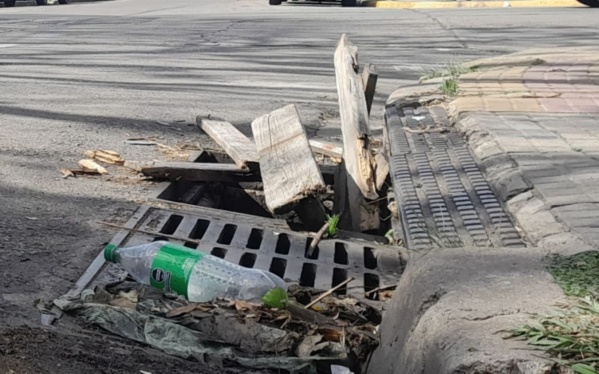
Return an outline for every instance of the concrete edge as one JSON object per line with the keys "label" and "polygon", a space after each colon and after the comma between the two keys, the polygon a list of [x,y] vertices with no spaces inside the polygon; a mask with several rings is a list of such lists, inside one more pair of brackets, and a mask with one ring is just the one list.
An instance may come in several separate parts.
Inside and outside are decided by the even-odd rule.
{"label": "concrete edge", "polygon": [[409,261],[380,329],[380,346],[375,352],[368,368],[367,374],[404,374],[409,373],[432,374],[472,374],[476,373],[499,374],[528,374],[563,373],[554,363],[542,357],[541,353],[528,349],[525,342],[511,339],[505,340],[508,331],[526,324],[534,314],[548,314],[555,310],[555,303],[566,300],[565,296],[546,269],[548,252],[541,248],[508,249],[455,248],[415,254]]}
{"label": "concrete edge", "polygon": [[584,5],[575,0],[525,0],[503,1],[495,1],[492,0],[488,1],[379,1],[375,2],[373,6],[377,8],[392,9],[441,9],[464,8],[501,8],[516,7],[520,8],[539,7],[586,7]]}

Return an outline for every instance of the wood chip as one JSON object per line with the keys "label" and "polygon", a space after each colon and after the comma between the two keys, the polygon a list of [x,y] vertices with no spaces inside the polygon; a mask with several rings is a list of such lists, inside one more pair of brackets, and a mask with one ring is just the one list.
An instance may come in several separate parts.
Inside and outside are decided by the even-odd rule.
{"label": "wood chip", "polygon": [[89,150],[84,152],[85,156],[91,159],[94,159],[101,162],[109,164],[118,165],[123,165],[125,160],[121,156],[120,154],[114,151],[106,150]]}
{"label": "wood chip", "polygon": [[100,174],[108,174],[108,173],[107,169],[106,169],[94,161],[90,159],[83,159],[78,162],[78,163],[81,168],[89,170],[98,172]]}

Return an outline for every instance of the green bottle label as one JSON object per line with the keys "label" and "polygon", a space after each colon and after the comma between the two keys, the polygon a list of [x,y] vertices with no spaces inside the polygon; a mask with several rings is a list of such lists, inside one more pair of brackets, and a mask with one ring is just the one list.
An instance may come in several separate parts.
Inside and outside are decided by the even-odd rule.
{"label": "green bottle label", "polygon": [[150,284],[154,287],[169,292],[173,292],[187,298],[188,281],[195,265],[199,261],[206,255],[199,251],[190,249],[186,247],[170,243],[163,246],[157,253],[152,263],[150,279]]}

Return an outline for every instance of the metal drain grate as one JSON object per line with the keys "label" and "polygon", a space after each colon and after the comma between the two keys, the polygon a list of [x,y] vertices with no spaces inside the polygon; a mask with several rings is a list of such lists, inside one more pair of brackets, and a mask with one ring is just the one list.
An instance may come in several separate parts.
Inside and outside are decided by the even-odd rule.
{"label": "metal drain grate", "polygon": [[[172,236],[182,240],[170,240],[246,267],[268,270],[292,282],[297,282],[301,285],[324,289],[328,289],[351,277],[356,278],[350,285],[353,292],[362,293],[384,285],[395,284],[399,279],[404,265],[398,251],[387,247],[343,240],[323,240],[309,259],[306,252],[313,238],[293,232],[277,232],[270,228],[252,224],[253,216],[236,214],[231,220],[211,216],[207,214],[172,211],[146,206],[141,208],[125,226],[133,231],[123,231],[116,235],[110,243],[121,246],[131,246],[151,242],[164,235]],[[113,264],[104,264],[97,272],[95,279],[102,282],[123,276]],[[340,289],[342,294],[347,290]]]}
{"label": "metal drain grate", "polygon": [[417,249],[435,247],[461,247],[466,246],[489,247],[521,247],[525,246],[513,224],[501,205],[469,151],[467,145],[458,133],[452,128],[442,134],[428,109],[421,107],[417,108],[389,106],[386,110],[386,122],[390,153],[391,174],[406,246],[411,249]]}

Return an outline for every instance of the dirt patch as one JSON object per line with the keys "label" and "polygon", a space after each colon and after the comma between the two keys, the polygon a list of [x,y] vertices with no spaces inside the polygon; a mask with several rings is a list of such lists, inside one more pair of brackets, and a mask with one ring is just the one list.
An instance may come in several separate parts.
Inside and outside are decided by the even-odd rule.
{"label": "dirt patch", "polygon": [[86,331],[82,333],[69,332],[62,330],[26,327],[7,328],[1,331],[0,346],[0,373],[26,374],[30,373],[65,374],[93,373],[122,374],[139,373],[143,371],[151,373],[173,373],[214,374],[218,372],[209,370],[197,363],[180,359],[140,345],[129,342],[125,343],[106,335],[93,331]]}

